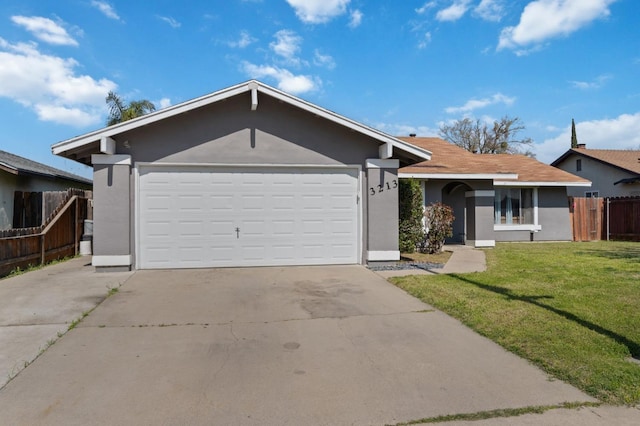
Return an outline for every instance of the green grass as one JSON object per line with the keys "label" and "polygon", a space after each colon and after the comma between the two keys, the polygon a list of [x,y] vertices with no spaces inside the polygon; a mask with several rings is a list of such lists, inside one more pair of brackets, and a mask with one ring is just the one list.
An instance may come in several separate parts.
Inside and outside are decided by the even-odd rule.
{"label": "green grass", "polygon": [[488,268],[486,272],[456,275],[413,276],[393,278],[392,282],[420,299],[457,318],[481,334],[495,341],[507,349],[531,361],[553,376],[568,382],[607,404],[640,404],[640,365],[630,362],[630,358],[640,359],[640,243],[610,242],[591,243],[544,243],[500,244],[494,249],[486,251]]}

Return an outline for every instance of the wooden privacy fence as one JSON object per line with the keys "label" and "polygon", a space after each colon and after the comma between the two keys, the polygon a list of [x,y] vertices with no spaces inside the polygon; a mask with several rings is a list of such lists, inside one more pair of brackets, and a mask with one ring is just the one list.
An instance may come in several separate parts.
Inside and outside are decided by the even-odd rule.
{"label": "wooden privacy fence", "polygon": [[640,197],[617,197],[608,199],[608,210],[609,238],[615,240],[640,241]]}
{"label": "wooden privacy fence", "polygon": [[17,268],[24,268],[30,265],[38,265],[69,256],[78,255],[80,241],[84,227],[84,222],[90,209],[88,204],[90,200],[78,195],[70,195],[64,204],[59,207],[45,224],[38,227],[6,230],[0,232],[0,276],[5,276]]}
{"label": "wooden privacy fence", "polygon": [[569,197],[570,216],[574,241],[620,240],[635,241],[640,241],[640,197],[587,198],[579,197]]}

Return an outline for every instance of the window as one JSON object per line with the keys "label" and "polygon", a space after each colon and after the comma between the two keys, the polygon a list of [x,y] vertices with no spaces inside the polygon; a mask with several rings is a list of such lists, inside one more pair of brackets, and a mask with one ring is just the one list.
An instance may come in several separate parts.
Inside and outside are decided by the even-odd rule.
{"label": "window", "polygon": [[582,169],[582,164],[581,159],[577,159],[576,162],[576,171],[581,171]]}
{"label": "window", "polygon": [[501,188],[495,190],[494,209],[495,220],[494,225],[535,225],[534,202],[534,188]]}
{"label": "window", "polygon": [[585,192],[585,197],[588,198],[598,198],[599,196],[599,191],[587,191],[589,192]]}

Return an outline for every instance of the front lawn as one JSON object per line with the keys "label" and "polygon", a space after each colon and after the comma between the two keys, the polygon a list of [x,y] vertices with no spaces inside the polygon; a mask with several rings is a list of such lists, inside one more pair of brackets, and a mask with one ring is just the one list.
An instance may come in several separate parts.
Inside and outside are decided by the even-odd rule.
{"label": "front lawn", "polygon": [[456,275],[411,276],[394,278],[393,282],[413,295],[447,313],[516,354],[529,360],[553,376],[568,382],[606,403],[613,404],[640,404],[640,243],[610,242],[586,243],[524,243],[500,244],[494,249],[486,251],[488,268],[486,272]]}

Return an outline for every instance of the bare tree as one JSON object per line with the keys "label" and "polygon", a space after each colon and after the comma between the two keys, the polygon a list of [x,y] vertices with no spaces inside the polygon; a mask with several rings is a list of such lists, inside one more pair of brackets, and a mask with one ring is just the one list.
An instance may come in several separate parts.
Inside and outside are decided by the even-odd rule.
{"label": "bare tree", "polygon": [[474,153],[489,154],[523,154],[532,157],[536,156],[528,149],[533,143],[532,138],[518,138],[518,134],[526,128],[518,117],[512,118],[505,116],[498,121],[494,121],[493,127],[477,119],[475,121],[469,118],[461,119],[450,125],[445,124],[440,127],[439,133],[441,137],[449,142]]}

